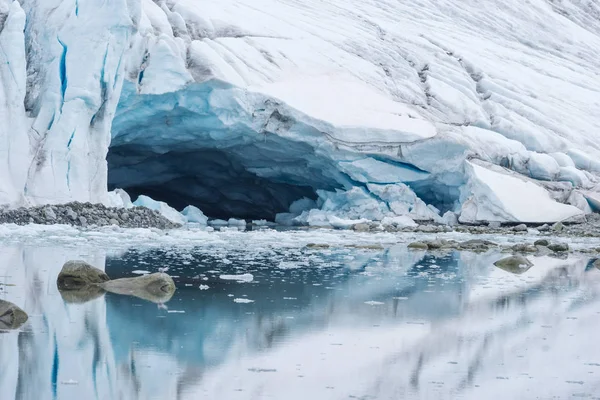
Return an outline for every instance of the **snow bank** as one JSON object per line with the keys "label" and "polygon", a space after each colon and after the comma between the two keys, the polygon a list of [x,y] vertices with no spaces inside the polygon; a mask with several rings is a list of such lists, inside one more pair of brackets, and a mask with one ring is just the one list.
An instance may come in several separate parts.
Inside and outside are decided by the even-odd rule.
{"label": "snow bank", "polygon": [[575,207],[559,203],[553,200],[545,189],[532,182],[505,172],[496,171],[468,162],[467,166],[469,170],[471,191],[463,206],[459,221],[465,223],[484,221],[495,221],[530,222],[534,223],[559,221],[582,214],[582,211]]}

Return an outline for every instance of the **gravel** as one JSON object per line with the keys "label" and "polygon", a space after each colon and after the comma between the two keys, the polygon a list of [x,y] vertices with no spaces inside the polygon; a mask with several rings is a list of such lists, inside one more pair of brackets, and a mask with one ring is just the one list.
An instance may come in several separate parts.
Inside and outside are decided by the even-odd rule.
{"label": "gravel", "polygon": [[60,205],[49,205],[34,207],[0,210],[0,224],[11,223],[22,225],[33,223],[46,225],[55,224],[63,224],[82,227],[114,225],[125,228],[148,228],[171,229],[181,226],[172,222],[156,211],[143,207],[135,207],[125,210],[106,206],[98,204],[73,202]]}

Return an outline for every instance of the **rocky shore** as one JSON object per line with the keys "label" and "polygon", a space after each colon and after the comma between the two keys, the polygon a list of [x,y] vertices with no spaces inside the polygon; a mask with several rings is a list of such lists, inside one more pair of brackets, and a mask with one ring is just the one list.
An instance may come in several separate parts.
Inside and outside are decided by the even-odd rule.
{"label": "rocky shore", "polygon": [[125,228],[149,228],[170,229],[179,227],[180,225],[172,222],[156,211],[145,207],[120,208],[112,207],[107,207],[101,204],[72,202],[60,205],[48,205],[35,207],[0,210],[0,224],[13,223],[18,225],[37,224],[47,225],[56,224],[63,224],[82,227],[103,226],[114,225]]}

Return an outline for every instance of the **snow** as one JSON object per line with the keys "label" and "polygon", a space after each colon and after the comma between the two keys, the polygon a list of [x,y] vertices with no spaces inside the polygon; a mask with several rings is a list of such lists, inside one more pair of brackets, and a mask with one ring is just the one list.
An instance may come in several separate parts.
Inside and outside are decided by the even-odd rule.
{"label": "snow", "polygon": [[[278,221],[288,224],[332,225],[331,216],[344,220],[376,219],[401,217],[441,221],[440,213],[461,213],[460,221],[496,221],[547,222],[575,212],[572,207],[557,204],[570,198],[584,212],[592,211],[574,191],[600,193],[600,140],[599,69],[600,29],[595,2],[500,1],[470,2],[425,0],[421,2],[252,0],[175,0],[157,3],[150,0],[117,0],[108,7],[98,0],[83,2],[0,0],[0,118],[5,122],[0,129],[0,204],[14,206],[86,201],[128,207],[128,202],[107,189],[122,188],[139,196],[146,189],[157,199],[180,209],[192,203],[210,217]],[[508,169],[519,178],[494,177],[489,185],[469,166],[477,160]],[[544,211],[534,212],[532,205],[516,207],[501,190],[523,188],[542,202]],[[565,183],[562,194],[545,194],[538,181]],[[300,211],[289,209],[295,200],[315,198],[319,204]],[[387,187],[392,200],[381,198],[379,185]],[[164,208],[166,213],[179,222],[188,220]],[[496,204],[473,204],[482,199]],[[207,223],[198,213],[196,223]],[[490,210],[476,212],[474,206]]]}
{"label": "snow", "polygon": [[472,189],[469,198],[465,203],[460,218],[460,222],[493,221],[501,221],[550,222],[561,221],[582,214],[582,211],[575,207],[559,203],[553,200],[545,189],[531,182],[505,172],[498,172],[469,162],[467,167],[471,170]]}

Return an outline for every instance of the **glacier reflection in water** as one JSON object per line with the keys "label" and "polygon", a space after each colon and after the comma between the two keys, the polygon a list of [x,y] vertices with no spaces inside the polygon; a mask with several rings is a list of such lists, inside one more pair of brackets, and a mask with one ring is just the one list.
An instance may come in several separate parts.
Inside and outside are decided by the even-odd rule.
{"label": "glacier reflection in water", "polygon": [[[286,253],[284,262],[272,249],[251,252],[213,248],[130,250],[116,254],[97,248],[37,247],[14,244],[0,247],[0,297],[23,308],[31,318],[20,330],[0,333],[0,391],[2,399],[275,399],[511,398],[600,398],[600,348],[597,344],[600,327],[600,272],[587,257],[573,256],[565,260],[547,257],[531,258],[536,266],[518,276],[492,266],[501,254],[448,253],[435,256],[418,251],[409,251],[402,245],[384,249],[338,248],[302,248]],[[167,266],[179,289],[166,305],[156,304],[133,297],[106,294],[86,302],[65,302],[56,288],[56,277],[65,260],[81,258],[103,269],[113,278],[128,276],[139,269],[153,272]]]}

